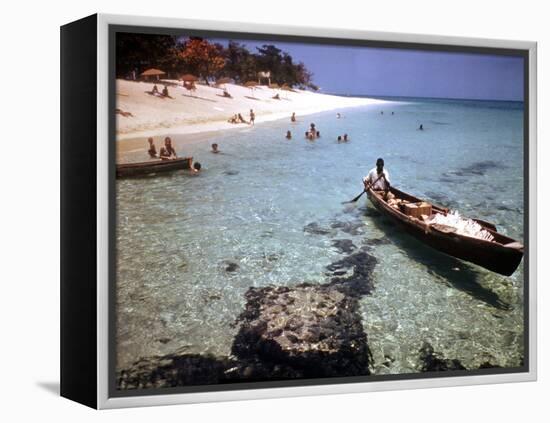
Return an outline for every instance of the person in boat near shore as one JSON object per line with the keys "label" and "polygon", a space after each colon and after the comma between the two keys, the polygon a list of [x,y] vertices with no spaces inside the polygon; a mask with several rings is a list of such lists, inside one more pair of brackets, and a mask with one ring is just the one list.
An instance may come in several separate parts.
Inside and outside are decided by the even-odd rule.
{"label": "person in boat near shore", "polygon": [[154,141],[152,137],[149,137],[148,140],[149,146],[148,153],[151,159],[152,158],[157,158],[157,152],[156,147],[154,143]]}
{"label": "person in boat near shore", "polygon": [[388,171],[384,167],[384,161],[382,158],[378,158],[376,162],[376,167],[370,170],[370,172],[363,179],[364,186],[366,190],[372,186],[373,189],[377,191],[384,191],[385,195],[384,196],[387,201],[389,196],[393,196],[390,192],[390,180]]}
{"label": "person in boat near shore", "polygon": [[161,146],[159,157],[163,160],[168,160],[175,159],[178,157],[176,152],[171,143],[171,138],[166,136],[165,140],[165,144],[162,148]]}
{"label": "person in boat near shore", "polygon": [[289,129],[286,134],[286,139],[289,139],[289,141],[292,137],[291,131]]}
{"label": "person in boat near shore", "polygon": [[249,113],[250,119],[250,124],[253,125],[254,125],[255,118],[255,114],[253,110],[254,109],[250,109],[250,115]]}
{"label": "person in boat near shore", "polygon": [[221,151],[218,149],[218,145],[217,143],[213,143],[211,146],[212,148],[211,152],[214,153],[218,153]]}
{"label": "person in boat near shore", "polygon": [[296,116],[295,112],[293,112],[291,118],[291,122],[296,122]]}

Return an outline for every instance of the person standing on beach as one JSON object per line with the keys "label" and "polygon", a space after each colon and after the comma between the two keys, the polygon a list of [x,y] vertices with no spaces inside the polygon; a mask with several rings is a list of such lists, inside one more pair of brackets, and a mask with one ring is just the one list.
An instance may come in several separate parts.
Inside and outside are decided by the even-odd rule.
{"label": "person standing on beach", "polygon": [[160,150],[160,158],[163,160],[168,160],[175,159],[178,157],[176,152],[171,143],[171,138],[166,136],[165,140],[165,144]]}
{"label": "person standing on beach", "polygon": [[254,109],[250,109],[250,124],[253,125],[254,125],[255,118],[255,114],[253,110]]}
{"label": "person standing on beach", "polygon": [[390,189],[390,180],[388,171],[384,169],[384,161],[382,158],[378,158],[376,162],[376,167],[370,170],[367,176],[363,177],[363,181],[366,191],[370,186],[375,190],[379,191],[383,191],[387,194]]}
{"label": "person standing on beach", "polygon": [[148,138],[149,148],[148,153],[151,159],[152,158],[157,158],[157,154],[156,147],[154,143],[154,139],[151,137]]}

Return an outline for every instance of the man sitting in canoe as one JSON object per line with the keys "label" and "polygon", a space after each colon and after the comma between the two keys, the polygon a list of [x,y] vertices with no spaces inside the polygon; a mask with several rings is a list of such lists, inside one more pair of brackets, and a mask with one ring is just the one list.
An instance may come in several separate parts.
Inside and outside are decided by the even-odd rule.
{"label": "man sitting in canoe", "polygon": [[148,152],[150,156],[150,158],[157,158],[157,153],[153,138],[151,137],[148,138],[149,148]]}
{"label": "man sitting in canoe", "polygon": [[163,160],[168,160],[177,158],[177,154],[175,150],[172,146],[170,137],[166,137],[165,140],[165,144],[162,148],[161,146],[159,157]]}
{"label": "man sitting in canoe", "polygon": [[389,175],[388,171],[384,169],[384,161],[382,158],[378,158],[376,162],[376,167],[371,170],[368,175],[363,178],[363,182],[366,190],[371,187],[377,191],[384,191],[387,198],[390,188],[390,182]]}

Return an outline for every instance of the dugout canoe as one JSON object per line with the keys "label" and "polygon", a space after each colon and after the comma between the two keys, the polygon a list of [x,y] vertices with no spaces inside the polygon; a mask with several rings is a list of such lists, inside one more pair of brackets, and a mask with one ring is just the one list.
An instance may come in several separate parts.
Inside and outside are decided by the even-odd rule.
{"label": "dugout canoe", "polygon": [[[456,233],[453,228],[443,225],[437,225],[426,223],[423,219],[410,216],[402,212],[399,207],[391,206],[384,200],[384,193],[370,189],[366,192],[370,201],[381,213],[395,222],[405,231],[427,245],[439,251],[449,255],[475,264],[497,273],[507,276],[512,275],[519,265],[523,257],[525,247],[519,242],[498,232],[494,224],[478,219],[473,219],[495,238],[491,241]],[[391,192],[399,199],[414,203],[422,202],[423,200],[392,187]],[[446,214],[449,210],[431,203],[432,207],[432,215],[437,213]]]}
{"label": "dugout canoe", "polygon": [[156,173],[172,171],[184,169],[190,169],[193,161],[193,157],[186,157],[184,158],[180,158],[168,160],[153,160],[145,162],[118,164],[116,166],[116,177],[124,177],[141,176]]}

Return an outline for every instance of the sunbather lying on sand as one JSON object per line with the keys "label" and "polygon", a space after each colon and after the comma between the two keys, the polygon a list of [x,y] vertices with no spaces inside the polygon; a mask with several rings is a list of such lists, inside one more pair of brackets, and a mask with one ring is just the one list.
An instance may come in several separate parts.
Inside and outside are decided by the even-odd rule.
{"label": "sunbather lying on sand", "polygon": [[130,112],[126,112],[122,110],[117,108],[115,111],[117,115],[118,114],[119,114],[125,117],[134,117],[132,113]]}

